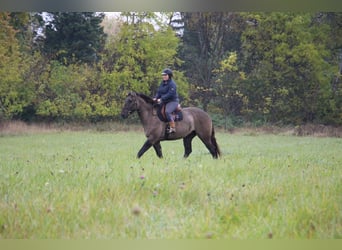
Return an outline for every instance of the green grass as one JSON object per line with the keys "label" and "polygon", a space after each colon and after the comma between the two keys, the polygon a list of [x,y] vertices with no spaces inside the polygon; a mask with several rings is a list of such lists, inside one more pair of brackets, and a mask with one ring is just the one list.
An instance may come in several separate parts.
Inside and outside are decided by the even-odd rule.
{"label": "green grass", "polygon": [[223,157],[214,161],[204,146],[197,138],[193,142],[193,152],[188,159],[183,159],[183,141],[163,142],[164,159],[158,159],[152,149],[140,159],[136,159],[136,154],[145,140],[144,134],[136,132],[101,133],[100,132],[58,132],[0,137],[0,238],[23,238],[82,239],[86,238],[107,239],[153,239],[157,238],[180,239],[184,238],[251,239],[277,238],[284,239],[323,239],[342,238],[342,140],[337,138],[296,137],[281,135],[234,135],[222,133],[217,134]]}

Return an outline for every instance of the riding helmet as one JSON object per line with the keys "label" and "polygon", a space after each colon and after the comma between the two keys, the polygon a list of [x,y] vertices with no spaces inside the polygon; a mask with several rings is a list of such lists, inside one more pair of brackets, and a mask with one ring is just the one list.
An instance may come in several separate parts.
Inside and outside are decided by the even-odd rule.
{"label": "riding helmet", "polygon": [[174,77],[173,76],[172,70],[168,68],[167,68],[162,71],[162,75],[167,74],[169,77],[170,78]]}

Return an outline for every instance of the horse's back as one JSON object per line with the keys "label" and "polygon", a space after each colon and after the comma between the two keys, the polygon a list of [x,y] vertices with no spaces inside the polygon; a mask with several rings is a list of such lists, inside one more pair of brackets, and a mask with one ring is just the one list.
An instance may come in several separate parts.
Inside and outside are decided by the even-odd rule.
{"label": "horse's back", "polygon": [[211,128],[212,124],[212,121],[208,113],[201,109],[197,107],[187,107],[182,109],[183,113],[183,119],[188,120],[188,121],[193,123],[194,128],[202,127],[204,126],[208,128]]}
{"label": "horse's back", "polygon": [[187,108],[182,108],[183,114],[189,115],[200,118],[205,119],[209,119],[211,122],[211,119],[208,113],[201,109],[197,107],[185,107]]}

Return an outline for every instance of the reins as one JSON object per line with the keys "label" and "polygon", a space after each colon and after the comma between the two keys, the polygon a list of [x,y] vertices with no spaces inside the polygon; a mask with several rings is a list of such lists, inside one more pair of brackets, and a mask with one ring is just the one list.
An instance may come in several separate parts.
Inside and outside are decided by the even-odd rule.
{"label": "reins", "polygon": [[151,100],[147,100],[147,98],[151,99],[150,98],[146,96],[141,94],[135,93],[135,97],[134,99],[137,112],[140,113],[140,108],[139,110],[137,100],[136,98],[137,96],[144,100],[147,104],[151,104],[152,106],[152,116],[157,116],[158,108],[158,104]]}

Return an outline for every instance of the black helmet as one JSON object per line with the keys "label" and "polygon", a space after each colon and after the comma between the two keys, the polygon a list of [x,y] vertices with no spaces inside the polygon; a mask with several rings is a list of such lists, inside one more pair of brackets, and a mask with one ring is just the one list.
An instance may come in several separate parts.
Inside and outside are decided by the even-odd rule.
{"label": "black helmet", "polygon": [[172,78],[173,74],[171,69],[166,68],[166,70],[165,68],[162,72],[162,75],[166,74],[170,77],[168,78]]}

